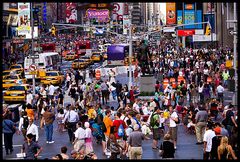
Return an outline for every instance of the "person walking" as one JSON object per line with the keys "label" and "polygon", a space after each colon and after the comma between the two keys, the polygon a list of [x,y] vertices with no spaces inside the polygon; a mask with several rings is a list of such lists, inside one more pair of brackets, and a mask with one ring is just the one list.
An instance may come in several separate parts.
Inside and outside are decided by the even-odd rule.
{"label": "person walking", "polygon": [[203,137],[205,130],[207,122],[208,117],[208,113],[207,112],[202,105],[201,107],[200,105],[199,110],[196,115],[195,118],[196,125],[195,126],[196,135],[197,139],[197,143],[196,143],[197,145],[202,144],[203,144]]}
{"label": "person walking", "polygon": [[26,130],[26,132],[27,130],[26,135],[31,134],[33,135],[33,139],[31,139],[35,142],[38,142],[39,136],[38,129],[37,125],[34,124],[34,120],[31,118],[29,118],[29,124]]}
{"label": "person walking", "polygon": [[178,121],[179,123],[178,119],[179,121],[178,113],[177,115],[176,111],[174,111],[172,106],[169,106],[169,111],[170,115],[169,120],[170,118],[169,133],[171,135],[171,139],[173,140],[174,145],[174,149],[177,149],[177,127],[178,129],[177,124]]}
{"label": "person walking", "polygon": [[55,119],[55,115],[52,111],[51,113],[51,110],[49,106],[46,106],[44,109],[45,112],[43,114],[43,118],[45,125],[44,123],[44,127],[46,138],[46,143],[49,143],[50,144],[55,142],[52,140],[53,132],[53,123]]}
{"label": "person walking", "polygon": [[73,144],[74,150],[78,152],[84,152],[85,154],[85,144],[86,132],[84,128],[83,130],[83,124],[82,122],[78,122],[77,126],[78,126],[77,130],[74,132],[75,136],[75,138]]}
{"label": "person walking", "polygon": [[107,104],[108,98],[107,97],[109,92],[108,87],[106,83],[107,82],[102,82],[101,85],[102,101],[103,106],[105,104]]}
{"label": "person walking", "polygon": [[30,134],[27,134],[27,142],[26,140],[22,146],[21,153],[25,153],[26,157],[25,155],[24,159],[30,160],[30,159],[34,160],[32,159],[36,160],[39,155],[42,151],[43,149],[39,144],[34,141],[33,142],[34,134],[33,136],[30,132]]}
{"label": "person walking", "polygon": [[203,152],[204,150],[203,159],[205,160],[209,160],[212,147],[212,141],[213,137],[215,137],[216,136],[214,130],[213,132],[213,127],[212,123],[208,123],[206,127],[206,131],[205,131],[203,140],[204,142],[204,148]]}
{"label": "person walking", "polygon": [[[17,129],[14,122],[10,120],[10,116],[6,115],[8,116],[5,116],[2,122],[2,131],[4,135],[4,142],[6,153],[6,155],[9,155],[9,151],[10,151],[10,155],[13,151],[13,136],[16,131],[17,133]],[[9,111],[8,109],[7,111]]]}
{"label": "person walking", "polygon": [[129,150],[129,158],[130,160],[135,159],[142,159],[143,150],[142,149],[142,141],[143,141],[145,137],[143,133],[140,131],[139,130],[139,126],[140,125],[136,124],[132,127],[134,127],[134,131],[130,133],[127,141],[127,148],[130,147]]}
{"label": "person walking", "polygon": [[72,143],[73,142],[75,137],[74,138],[73,132],[77,131],[76,130],[76,125],[79,120],[79,116],[77,112],[75,112],[75,107],[73,106],[71,106],[69,111],[66,114],[63,120],[63,123],[66,123],[66,120],[68,124],[66,124],[68,132],[70,143]]}
{"label": "person walking", "polygon": [[92,137],[92,130],[89,128],[90,126],[89,122],[85,122],[84,124],[85,130],[85,147],[86,145],[85,150],[86,155],[91,153],[95,150],[93,150]]}
{"label": "person walking", "polygon": [[221,81],[217,87],[217,96],[221,103],[222,102],[223,104],[223,98],[224,100],[223,95],[224,91],[225,91],[223,86],[222,85]]}
{"label": "person walking", "polygon": [[[154,111],[151,117],[153,120],[153,122],[151,126],[153,131],[153,138],[152,149],[158,149],[158,140],[160,140],[160,133],[161,133],[159,125],[160,125],[160,118],[159,113],[160,115],[160,109],[157,107],[155,107]],[[151,121],[150,122],[151,124]]]}
{"label": "person walking", "polygon": [[173,142],[171,142],[171,135],[167,133],[167,134],[164,135],[164,140],[161,145],[160,148],[159,153],[160,151],[160,156],[164,159],[173,159],[174,157],[174,155],[175,151]]}
{"label": "person walking", "polygon": [[104,132],[103,145],[104,150],[103,150],[106,155],[107,150],[106,152],[106,142],[108,141],[110,133],[111,128],[113,124],[113,122],[110,117],[111,115],[111,110],[108,109],[107,111],[106,109],[105,116],[103,119],[103,125],[105,125],[106,130],[102,132]]}

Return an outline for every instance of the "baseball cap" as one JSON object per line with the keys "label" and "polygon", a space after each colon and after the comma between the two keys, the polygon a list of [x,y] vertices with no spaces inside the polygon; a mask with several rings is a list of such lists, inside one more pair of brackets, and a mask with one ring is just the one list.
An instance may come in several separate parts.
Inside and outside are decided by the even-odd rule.
{"label": "baseball cap", "polygon": [[221,127],[216,127],[214,130],[214,131],[216,135],[220,135],[221,133]]}

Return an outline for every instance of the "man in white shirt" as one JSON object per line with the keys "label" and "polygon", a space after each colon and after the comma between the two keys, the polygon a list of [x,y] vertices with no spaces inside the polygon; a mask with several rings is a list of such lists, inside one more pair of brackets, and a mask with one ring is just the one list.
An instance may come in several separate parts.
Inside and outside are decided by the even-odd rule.
{"label": "man in white shirt", "polygon": [[149,110],[152,111],[153,111],[156,106],[157,106],[155,100],[154,102],[154,98],[151,98],[150,101]]}
{"label": "man in white shirt", "polygon": [[176,122],[178,122],[178,114],[174,111],[172,106],[169,106],[170,117],[168,118],[170,118],[169,133],[171,136],[172,141],[173,140],[175,150],[177,147],[176,148],[177,138],[177,126]]}
{"label": "man in white shirt", "polygon": [[217,91],[218,99],[221,101],[219,102],[223,102],[223,94],[225,89],[224,88],[222,85],[221,81],[217,87]]}
{"label": "man in white shirt", "polygon": [[48,89],[49,91],[48,96],[49,94],[49,98],[51,102],[51,104],[54,97],[54,94],[55,88],[51,82],[50,85]]}
{"label": "man in white shirt", "polygon": [[212,128],[213,128],[212,124],[210,123],[208,123],[206,128],[206,132],[205,132],[203,140],[204,142],[204,158],[202,159],[207,160],[209,160],[210,154],[212,147],[212,138],[216,136],[215,133]]}
{"label": "man in white shirt", "polygon": [[78,152],[85,152],[85,142],[86,132],[84,128],[83,130],[82,122],[78,122],[77,126],[78,126],[77,130],[74,132],[75,136],[75,139],[73,143],[74,147],[74,150]]}
{"label": "man in white shirt", "polygon": [[34,120],[32,118],[28,118],[29,120],[29,126],[28,124],[26,135],[30,134],[34,135],[33,140],[33,141],[38,142],[39,137],[38,128],[33,122]]}
{"label": "man in white shirt", "polygon": [[75,137],[74,137],[73,133],[76,129],[76,125],[79,120],[79,116],[77,112],[74,111],[75,109],[74,105],[73,107],[72,105],[70,109],[66,114],[64,120],[63,118],[63,122],[64,124],[67,120],[68,122],[69,123],[67,127],[68,131],[69,139],[71,143],[73,142]]}

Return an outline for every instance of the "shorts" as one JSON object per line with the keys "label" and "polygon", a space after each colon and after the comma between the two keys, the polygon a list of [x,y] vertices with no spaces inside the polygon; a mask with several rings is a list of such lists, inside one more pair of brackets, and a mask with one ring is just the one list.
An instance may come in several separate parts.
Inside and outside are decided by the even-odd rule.
{"label": "shorts", "polygon": [[171,137],[171,139],[176,141],[177,139],[177,127],[169,127],[169,133]]}
{"label": "shorts", "polygon": [[156,140],[160,140],[161,134],[160,128],[153,128],[153,139]]}

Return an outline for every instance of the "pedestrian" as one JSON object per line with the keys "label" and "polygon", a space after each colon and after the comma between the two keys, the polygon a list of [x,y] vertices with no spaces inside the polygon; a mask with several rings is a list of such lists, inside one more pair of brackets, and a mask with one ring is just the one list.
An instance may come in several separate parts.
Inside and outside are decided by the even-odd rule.
{"label": "pedestrian", "polygon": [[221,81],[217,87],[217,97],[220,101],[221,102],[223,103],[223,98],[224,100],[223,94],[225,90],[224,91],[224,86],[223,88]]}
{"label": "pedestrian", "polygon": [[159,153],[160,151],[160,157],[161,155],[162,159],[173,159],[174,157],[175,150],[173,142],[171,142],[171,135],[167,133],[167,134],[164,135],[164,140],[161,145],[160,148]]}
{"label": "pedestrian", "polygon": [[212,140],[211,156],[211,159],[218,159],[218,155],[217,151],[219,144],[220,146],[221,139],[223,136],[221,134],[221,127],[217,126],[214,128],[215,135],[217,135],[213,137]]}
{"label": "pedestrian", "polygon": [[53,138],[52,140],[53,132],[53,123],[55,119],[55,114],[52,112],[51,111],[50,107],[48,106],[47,105],[44,109],[45,112],[43,113],[44,127],[46,138],[46,143],[50,143],[50,144],[54,143]]}
{"label": "pedestrian", "polygon": [[133,126],[134,130],[134,131],[130,133],[127,141],[127,148],[130,147],[129,150],[129,158],[130,160],[135,159],[142,159],[143,150],[142,147],[142,141],[143,141],[145,137],[143,133],[140,131],[139,130],[139,126],[140,125],[136,124]]}
{"label": "pedestrian", "polygon": [[19,132],[22,132],[22,134],[25,140],[26,140],[26,134],[29,123],[29,118],[28,120],[27,112],[26,111],[23,111],[22,110],[21,115],[19,122],[19,128],[18,126]]}
{"label": "pedestrian", "polygon": [[231,139],[232,134],[233,130],[234,126],[235,127],[237,128],[238,126],[236,122],[234,117],[233,108],[234,107],[231,103],[228,107],[227,111],[226,112],[226,118],[225,123],[227,131],[228,129],[229,138]]}
{"label": "pedestrian", "polygon": [[104,144],[103,148],[106,150],[103,150],[106,155],[107,150],[106,152],[107,149],[106,144],[107,140],[108,141],[110,133],[110,130],[113,124],[113,122],[111,118],[110,119],[111,114],[111,110],[106,110],[105,115],[105,117],[103,119],[103,125],[105,125],[106,131],[103,131],[104,133],[103,146]]}
{"label": "pedestrian", "polygon": [[73,132],[77,131],[76,130],[76,124],[77,124],[79,120],[79,116],[77,112],[75,112],[75,108],[74,106],[70,106],[70,110],[66,113],[64,118],[63,120],[63,124],[64,122],[66,127],[67,127],[69,138],[70,143],[72,143],[73,142],[75,137],[74,136]]}
{"label": "pedestrian", "polygon": [[158,140],[160,140],[160,130],[159,126],[160,124],[160,115],[159,117],[160,109],[157,107],[155,107],[154,111],[150,118],[152,118],[152,120],[153,122],[150,121],[150,124],[152,128],[153,132],[153,138],[152,149],[158,149]]}
{"label": "pedestrian", "polygon": [[212,123],[208,123],[206,127],[206,131],[205,131],[203,140],[204,142],[204,148],[203,152],[204,150],[203,159],[205,160],[209,160],[212,147],[212,141],[213,137],[215,137],[216,136],[214,130],[213,132],[213,127]]}
{"label": "pedestrian", "polygon": [[109,92],[107,91],[109,91],[108,88],[109,88],[107,84],[105,84],[107,83],[103,81],[101,84],[101,88],[102,98],[102,102],[103,106],[105,104],[107,104],[108,100],[107,96]]}
{"label": "pedestrian", "polygon": [[[4,135],[4,142],[6,153],[6,155],[9,155],[9,151],[10,151],[10,155],[13,151],[13,137],[14,133],[18,131],[16,127],[14,122],[10,120],[9,116],[5,116],[3,119],[2,124],[2,131]],[[8,109],[7,111],[9,111]]]}
{"label": "pedestrian", "polygon": [[107,142],[107,146],[109,149],[111,153],[110,159],[117,159],[117,157],[120,153],[120,149],[124,150],[122,149],[125,149],[118,143],[115,135],[114,134],[110,134],[109,139]]}
{"label": "pedestrian", "polygon": [[33,139],[31,139],[35,142],[38,142],[39,136],[38,128],[36,124],[34,124],[34,120],[31,118],[29,118],[29,122],[28,126],[26,130],[26,135],[31,134],[33,135]]}
{"label": "pedestrian", "polygon": [[73,144],[74,150],[78,152],[83,152],[85,155],[85,147],[86,149],[85,144],[86,132],[84,128],[83,129],[83,125],[82,122],[78,122],[77,126],[78,126],[77,130],[74,132],[75,136],[75,138],[72,144]]}
{"label": "pedestrian", "polygon": [[27,142],[26,140],[22,146],[21,153],[25,153],[26,157],[25,155],[24,159],[29,159],[27,160],[33,159],[31,160],[36,160],[39,155],[42,151],[43,149],[39,144],[34,141],[33,140],[33,136],[31,133],[27,135]]}
{"label": "pedestrian", "polygon": [[61,108],[57,110],[58,112],[56,117],[58,126],[57,130],[60,132],[63,132],[64,128],[64,125],[63,120],[65,116],[64,112],[65,111]]}
{"label": "pedestrian", "polygon": [[171,139],[173,140],[174,145],[174,149],[177,149],[177,131],[178,125],[177,127],[177,122],[180,122],[179,119],[178,115],[175,110],[174,111],[172,106],[169,106],[169,111],[170,115],[169,120],[170,118],[169,133],[171,135]]}
{"label": "pedestrian", "polygon": [[92,130],[89,128],[90,126],[89,122],[85,122],[84,124],[85,130],[85,136],[86,134],[85,139],[85,153],[86,155],[92,153],[94,150],[93,151],[92,137],[93,139],[92,134]]}
{"label": "pedestrian", "polygon": [[195,126],[196,135],[197,139],[197,143],[196,143],[197,145],[202,144],[203,144],[203,135],[204,135],[207,122],[208,118],[208,114],[204,107],[201,105],[200,104],[199,110],[196,115],[195,118],[196,125]]}
{"label": "pedestrian", "polygon": [[218,146],[218,160],[237,160],[237,158],[233,150],[231,145],[228,144],[228,139],[225,135],[224,137],[222,137],[220,144],[220,146]]}

